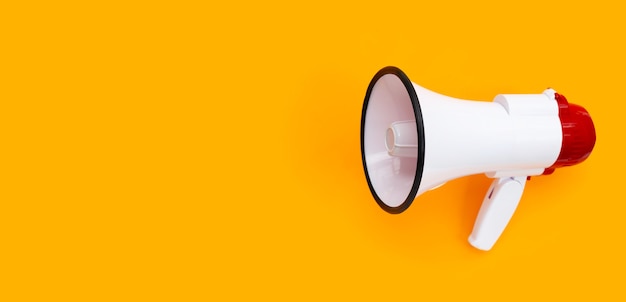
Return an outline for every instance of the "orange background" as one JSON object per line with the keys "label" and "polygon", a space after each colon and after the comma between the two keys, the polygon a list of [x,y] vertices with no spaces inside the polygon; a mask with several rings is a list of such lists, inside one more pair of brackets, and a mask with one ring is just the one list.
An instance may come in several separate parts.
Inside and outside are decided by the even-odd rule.
{"label": "orange background", "polygon": [[[312,1],[187,2],[183,1],[40,3],[19,1],[20,5],[1,3],[0,114],[2,148],[0,196],[0,300],[78,301],[153,300],[186,301],[214,300],[434,300],[583,299],[618,300],[626,298],[623,275],[626,268],[624,239],[626,206],[622,190],[624,115],[623,79],[626,62],[624,7],[611,1],[576,2],[568,1],[352,1]],[[490,180],[481,175],[460,178],[420,197],[401,215],[388,215],[376,205],[367,188],[360,159],[359,130],[361,108],[368,82],[378,69],[387,65],[399,66],[415,83],[444,94],[465,99],[490,100],[498,93],[539,93],[549,85],[589,110],[598,132],[595,150],[585,163],[530,180],[521,203],[504,235],[491,252],[476,251],[466,241]]]}

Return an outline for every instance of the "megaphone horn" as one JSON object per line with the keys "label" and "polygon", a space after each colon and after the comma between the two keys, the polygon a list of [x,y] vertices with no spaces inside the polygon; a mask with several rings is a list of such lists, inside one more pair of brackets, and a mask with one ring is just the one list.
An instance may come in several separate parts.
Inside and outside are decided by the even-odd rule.
{"label": "megaphone horn", "polygon": [[416,197],[427,191],[438,187],[455,178],[482,173],[494,180],[485,197],[469,239],[470,245],[482,250],[490,250],[506,227],[520,200],[528,177],[551,174],[555,169],[580,163],[588,158],[595,144],[595,130],[590,115],[583,107],[568,103],[565,97],[550,88],[539,94],[501,94],[496,96],[493,102],[461,100],[436,93],[411,82],[404,72],[396,67],[390,66],[382,69],[374,76],[368,87],[362,111],[361,128],[361,149],[363,165],[368,186],[376,202],[387,212],[395,214],[405,211]]}

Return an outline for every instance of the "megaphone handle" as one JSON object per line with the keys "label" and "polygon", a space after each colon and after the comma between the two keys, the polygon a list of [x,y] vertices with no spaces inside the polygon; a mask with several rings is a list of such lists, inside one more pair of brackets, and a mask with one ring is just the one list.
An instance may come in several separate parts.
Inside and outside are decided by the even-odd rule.
{"label": "megaphone handle", "polygon": [[494,179],[491,186],[486,195],[479,211],[472,233],[469,238],[470,244],[478,249],[487,251],[491,249],[504,230],[513,214],[521,198],[527,178],[525,175],[520,177],[507,177]]}

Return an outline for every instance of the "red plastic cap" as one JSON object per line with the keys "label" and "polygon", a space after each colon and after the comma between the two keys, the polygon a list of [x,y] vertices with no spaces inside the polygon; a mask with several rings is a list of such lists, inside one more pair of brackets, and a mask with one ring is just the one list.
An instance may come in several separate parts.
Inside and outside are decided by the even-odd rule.
{"label": "red plastic cap", "polygon": [[569,104],[564,96],[556,93],[555,98],[559,107],[559,117],[561,122],[563,139],[560,153],[555,163],[550,167],[545,170],[544,174],[551,174],[557,168],[574,165],[582,162],[590,156],[596,141],[595,127],[589,114],[583,107],[573,104]]}

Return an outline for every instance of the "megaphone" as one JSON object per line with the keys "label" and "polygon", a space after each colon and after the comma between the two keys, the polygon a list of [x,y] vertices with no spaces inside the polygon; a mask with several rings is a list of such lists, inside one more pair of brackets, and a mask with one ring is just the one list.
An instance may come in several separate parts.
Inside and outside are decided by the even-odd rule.
{"label": "megaphone", "polygon": [[363,166],[368,186],[375,200],[381,208],[390,213],[397,214],[406,210],[417,196],[440,186],[453,179],[469,175],[485,173],[487,177],[494,179],[484,198],[469,239],[470,244],[479,250],[490,250],[502,233],[518,205],[527,180],[531,176],[548,175],[558,168],[577,164],[588,158],[595,144],[596,137],[593,122],[587,111],[582,107],[568,102],[565,97],[550,88],[538,94],[499,94],[491,102],[462,100],[436,93],[411,82],[404,72],[396,67],[390,66],[382,69],[373,77],[367,90],[362,110],[361,127],[361,149]]}

